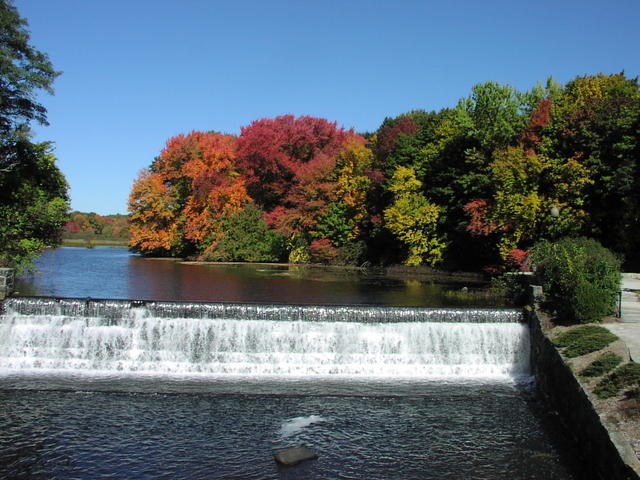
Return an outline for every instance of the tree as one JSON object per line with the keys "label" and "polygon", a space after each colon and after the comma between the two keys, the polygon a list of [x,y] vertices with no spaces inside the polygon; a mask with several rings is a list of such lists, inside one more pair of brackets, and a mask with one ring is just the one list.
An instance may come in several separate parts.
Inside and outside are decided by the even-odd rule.
{"label": "tree", "polygon": [[368,203],[369,196],[374,184],[372,169],[374,160],[372,151],[360,142],[352,141],[345,145],[344,149],[339,154],[336,161],[337,178],[336,183],[336,194],[344,208],[346,220],[348,224],[347,241],[354,241],[361,235],[363,224],[368,218],[370,209]]}
{"label": "tree", "polygon": [[[588,216],[584,206],[584,190],[592,181],[586,168],[574,159],[565,160],[552,159],[519,146],[497,151],[490,167],[492,182],[496,188],[484,221],[470,223],[469,230],[475,234],[484,234],[495,233],[498,238],[498,250],[501,258],[505,261],[514,249],[528,249],[532,243],[543,238],[555,238],[565,235],[575,235],[580,232]],[[554,217],[550,213],[554,207],[558,214]],[[473,216],[473,210],[470,206],[468,212]],[[490,224],[495,228],[488,228]]]}
{"label": "tree", "polygon": [[394,203],[383,212],[387,227],[408,249],[408,254],[404,264],[411,266],[417,266],[425,262],[432,266],[441,261],[445,245],[437,235],[436,229],[439,212],[439,207],[431,203],[420,193],[421,183],[416,177],[413,170],[400,166],[395,172],[391,182],[390,190],[395,194]]}
{"label": "tree", "polygon": [[282,236],[273,230],[269,230],[262,218],[262,211],[255,204],[249,204],[243,209],[224,219],[223,224],[224,236],[221,241],[219,247],[220,254],[225,260],[232,261],[261,262],[275,262],[281,260],[284,252],[284,240]]}
{"label": "tree", "polygon": [[628,79],[621,73],[612,75],[602,74],[578,77],[567,84],[561,94],[556,96],[550,112],[551,118],[549,124],[543,131],[546,149],[559,157],[578,159],[589,170],[594,181],[586,191],[586,209],[590,212],[591,220],[585,233],[601,240],[604,246],[625,255],[627,268],[640,267],[640,251],[637,247],[637,239],[640,235],[640,139],[640,88],[637,78]]}
{"label": "tree", "polygon": [[0,265],[29,269],[33,260],[43,248],[59,244],[62,229],[67,220],[68,202],[66,180],[55,164],[55,160],[50,143],[31,143],[29,127],[31,121],[47,124],[46,109],[35,100],[37,91],[42,89],[52,94],[52,82],[59,73],[54,70],[47,56],[29,44],[29,33],[26,28],[27,23],[8,0],[0,0]]}
{"label": "tree", "polygon": [[250,200],[245,188],[244,179],[235,168],[236,137],[215,133],[193,132],[187,135],[180,135],[170,138],[159,157],[155,159],[148,170],[142,173],[133,186],[129,199],[130,222],[130,246],[143,254],[182,256],[197,252],[205,258],[217,258],[216,248],[223,237],[222,221],[242,209]]}
{"label": "tree", "polygon": [[143,170],[133,184],[129,199],[129,225],[130,235],[129,244],[132,249],[147,255],[162,255],[179,256],[185,251],[181,222],[180,202],[174,188],[164,182],[160,174],[147,170]]}
{"label": "tree", "polygon": [[7,171],[13,168],[23,160],[18,143],[28,139],[28,124],[32,121],[47,125],[46,108],[35,100],[36,90],[43,90],[53,94],[52,85],[53,81],[61,73],[55,71],[46,54],[39,51],[29,44],[29,34],[26,20],[21,18],[16,8],[7,0],[0,0],[0,147],[0,171]]}
{"label": "tree", "polygon": [[350,142],[364,144],[364,140],[352,131],[347,131],[324,119],[305,116],[297,118],[291,115],[284,115],[271,119],[264,119],[252,122],[248,127],[243,127],[238,142],[237,157],[251,198],[266,212],[264,217],[267,224],[285,237],[292,262],[308,261],[308,248],[310,243],[330,235],[330,242],[342,243],[345,231],[342,225],[349,222],[336,192],[337,158]]}
{"label": "tree", "polygon": [[248,191],[253,199],[268,212],[277,206],[288,203],[286,197],[294,185],[299,183],[300,177],[312,175],[333,159],[348,139],[357,136],[353,131],[347,131],[326,119],[303,116],[297,118],[292,115],[284,115],[271,119],[263,119],[252,122],[248,127],[242,127],[238,143],[237,154],[240,166],[246,178]]}
{"label": "tree", "polygon": [[186,155],[182,168],[183,175],[189,180],[191,193],[188,197],[184,208],[185,222],[185,238],[195,243],[203,257],[210,259],[217,257],[216,249],[224,234],[222,226],[223,220],[241,210],[250,200],[246,190],[244,180],[237,172],[235,163],[236,141],[235,136],[212,133],[193,132],[183,140],[188,146],[184,147]]}
{"label": "tree", "polygon": [[59,244],[62,230],[67,221],[68,201],[66,180],[55,164],[55,158],[51,152],[51,147],[49,143],[32,144],[27,141],[19,145],[20,162],[12,168],[11,172],[0,173],[0,265],[22,269],[30,267],[34,258],[45,248]]}
{"label": "tree", "polygon": [[479,143],[480,148],[488,154],[497,148],[504,148],[512,144],[526,124],[526,116],[524,115],[526,98],[521,94],[508,85],[501,85],[496,82],[486,82],[474,86],[470,96],[460,101],[456,109],[466,117],[473,136]]}

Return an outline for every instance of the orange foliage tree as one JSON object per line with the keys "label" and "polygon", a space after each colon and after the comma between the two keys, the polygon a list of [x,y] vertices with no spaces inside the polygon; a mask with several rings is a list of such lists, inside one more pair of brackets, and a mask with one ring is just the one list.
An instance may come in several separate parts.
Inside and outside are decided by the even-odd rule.
{"label": "orange foliage tree", "polygon": [[188,135],[179,135],[170,139],[161,153],[148,170],[143,172],[134,184],[129,201],[131,239],[129,245],[145,254],[182,255],[199,252],[206,258],[215,258],[216,248],[223,235],[221,227],[223,220],[243,208],[250,200],[244,185],[244,180],[235,168],[235,136],[216,133],[193,132]]}

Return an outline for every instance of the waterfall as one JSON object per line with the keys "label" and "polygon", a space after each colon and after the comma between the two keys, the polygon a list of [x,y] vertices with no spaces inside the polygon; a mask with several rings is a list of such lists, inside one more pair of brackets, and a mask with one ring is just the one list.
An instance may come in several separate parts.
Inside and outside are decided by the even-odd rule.
{"label": "waterfall", "polygon": [[412,377],[449,376],[516,376],[529,374],[529,331],[519,310],[461,309],[436,309],[401,307],[262,305],[256,304],[228,304],[34,298],[5,299],[0,322],[0,369],[21,370],[42,370],[170,374],[315,376]]}

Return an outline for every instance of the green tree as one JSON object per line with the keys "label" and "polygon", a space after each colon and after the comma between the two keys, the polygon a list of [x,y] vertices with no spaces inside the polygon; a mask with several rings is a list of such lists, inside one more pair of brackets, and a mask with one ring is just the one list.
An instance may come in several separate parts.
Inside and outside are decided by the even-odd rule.
{"label": "green tree", "polygon": [[39,51],[29,44],[29,34],[26,20],[21,18],[16,8],[8,0],[0,0],[0,170],[7,171],[22,161],[20,143],[28,139],[28,124],[32,121],[47,125],[46,108],[35,100],[38,89],[53,93],[52,84],[59,72],[55,71],[46,54]]}
{"label": "green tree", "polygon": [[252,204],[223,220],[224,238],[220,241],[219,250],[222,257],[230,261],[265,262],[273,262],[281,260],[284,254],[284,238],[278,233],[269,229],[262,219],[263,212],[257,205]]}
{"label": "green tree", "polygon": [[47,56],[30,45],[27,23],[8,0],[0,0],[0,265],[24,268],[30,266],[33,259],[44,247],[58,245],[61,231],[66,221],[68,208],[67,183],[56,165],[50,143],[33,144],[30,139],[29,122],[34,121],[47,125],[46,110],[35,98],[39,89],[52,93],[52,82],[59,73],[54,70]]}
{"label": "green tree", "polygon": [[440,208],[436,205],[432,204],[420,193],[421,183],[415,176],[415,172],[411,169],[399,166],[391,180],[390,191],[394,193],[394,203],[384,211],[386,226],[408,249],[408,255],[405,261],[405,265],[416,266],[426,262],[432,266],[438,263],[442,259],[442,255],[445,245],[437,235],[436,229]]}
{"label": "green tree", "polygon": [[508,85],[501,85],[496,82],[486,82],[474,86],[470,96],[460,101],[457,107],[458,112],[466,118],[471,134],[478,140],[480,147],[488,154],[497,148],[504,148],[512,144],[526,124],[525,108],[526,97]]}
{"label": "green tree", "polygon": [[55,159],[49,143],[32,144],[25,141],[20,147],[20,163],[12,168],[10,173],[0,173],[0,265],[21,268],[29,267],[33,259],[46,247],[58,245],[60,241],[62,228],[68,219],[68,208],[67,185],[65,178],[55,164]]}
{"label": "green tree", "polygon": [[637,78],[628,79],[621,73],[612,75],[602,74],[578,77],[567,84],[562,93],[554,100],[549,126],[543,130],[544,146],[550,154],[557,157],[578,159],[591,173],[594,183],[586,190],[586,208],[590,213],[591,221],[585,233],[601,240],[606,247],[625,255],[627,269],[640,267],[640,251],[637,247],[637,240],[640,235],[640,88]]}

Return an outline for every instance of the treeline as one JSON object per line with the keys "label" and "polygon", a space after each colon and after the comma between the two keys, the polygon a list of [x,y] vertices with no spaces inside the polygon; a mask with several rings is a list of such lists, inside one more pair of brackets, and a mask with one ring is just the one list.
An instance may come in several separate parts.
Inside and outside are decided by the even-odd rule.
{"label": "treeline", "polygon": [[494,82],[479,84],[454,107],[432,112],[417,110],[384,120],[376,132],[359,134],[321,118],[285,116],[258,120],[243,128],[239,136],[200,131],[171,138],[154,162],[135,181],[129,199],[131,247],[146,255],[191,257],[208,260],[317,262],[335,264],[424,264],[451,269],[522,269],[530,246],[538,240],[574,236],[590,236],[625,257],[629,269],[640,266],[638,243],[640,236],[640,91],[637,79],[630,79],[621,74],[578,77],[562,86],[551,79],[525,93]]}
{"label": "treeline", "polygon": [[69,216],[69,220],[65,225],[63,229],[63,240],[72,240],[77,239],[82,240],[95,239],[128,241],[129,236],[128,215],[117,214],[102,216],[93,212],[86,213],[86,212],[73,211]]}

